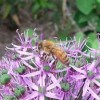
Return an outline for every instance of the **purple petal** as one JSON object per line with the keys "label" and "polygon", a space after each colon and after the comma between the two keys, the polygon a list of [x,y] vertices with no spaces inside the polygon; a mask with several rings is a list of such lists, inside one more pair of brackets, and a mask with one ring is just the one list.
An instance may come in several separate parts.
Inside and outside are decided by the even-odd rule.
{"label": "purple petal", "polygon": [[32,56],[25,57],[21,57],[22,60],[29,60],[33,58],[33,54]]}
{"label": "purple petal", "polygon": [[35,71],[37,72],[33,72],[25,75],[20,75],[24,78],[25,77],[32,77],[33,75],[33,77],[40,74],[40,71]]}
{"label": "purple petal", "polygon": [[44,73],[43,76],[41,74],[38,81],[38,83],[41,87],[45,87],[45,81],[46,75]]}
{"label": "purple petal", "polygon": [[39,95],[38,92],[34,91],[35,92],[31,92],[33,93],[28,95],[23,99],[25,100],[29,100],[33,99]]}
{"label": "purple petal", "polygon": [[67,68],[63,68],[65,69],[57,70],[51,71],[57,73],[67,71]]}
{"label": "purple petal", "polygon": [[60,97],[59,97],[54,94],[56,93],[46,92],[45,96],[51,98],[55,99],[59,99],[60,100]]}
{"label": "purple petal", "polygon": [[21,46],[16,45],[12,43],[12,46],[17,49],[21,49]]}
{"label": "purple petal", "polygon": [[78,72],[83,74],[86,75],[86,73],[83,69],[82,71],[81,69],[74,66],[70,65],[72,68]]}
{"label": "purple petal", "polygon": [[33,83],[27,79],[25,78],[23,79],[28,86],[37,91],[38,91],[38,86]]}
{"label": "purple petal", "polygon": [[65,94],[63,92],[61,97],[60,100],[64,100],[64,96]]}
{"label": "purple petal", "polygon": [[94,78],[96,79],[100,79],[100,75],[98,75]]}
{"label": "purple petal", "polygon": [[29,52],[17,50],[15,51],[21,55],[27,55],[30,56],[28,55],[32,56],[33,54]]}
{"label": "purple petal", "polygon": [[58,81],[50,85],[46,88],[47,91],[52,89],[56,87],[58,83],[59,84],[61,80],[62,82],[62,78],[61,78],[59,79],[58,80]]}
{"label": "purple petal", "polygon": [[86,93],[88,90],[90,82],[90,80],[86,79],[83,89],[83,92],[82,96],[84,97]]}
{"label": "purple petal", "polygon": [[[58,82],[56,78],[55,78],[53,74],[49,73],[48,76],[52,78],[50,79],[54,82],[52,83]],[[60,87],[60,85],[61,84],[57,83],[57,86]]]}
{"label": "purple petal", "polygon": [[71,77],[76,79],[77,80],[83,79],[87,77],[84,75],[72,75]]}
{"label": "purple petal", "polygon": [[93,61],[91,65],[88,67],[86,68],[90,71],[92,71],[95,66],[96,62],[97,61]]}
{"label": "purple petal", "polygon": [[39,98],[39,100],[45,100],[45,97],[42,95],[40,95]]}
{"label": "purple petal", "polygon": [[95,80],[92,80],[94,83],[100,87],[100,82],[98,82],[98,81],[94,79]]}
{"label": "purple petal", "polygon": [[23,60],[22,59],[22,63],[31,69],[35,70],[35,68],[34,68],[25,61]]}
{"label": "purple petal", "polygon": [[89,91],[96,100],[100,100],[100,98],[89,86],[88,89]]}

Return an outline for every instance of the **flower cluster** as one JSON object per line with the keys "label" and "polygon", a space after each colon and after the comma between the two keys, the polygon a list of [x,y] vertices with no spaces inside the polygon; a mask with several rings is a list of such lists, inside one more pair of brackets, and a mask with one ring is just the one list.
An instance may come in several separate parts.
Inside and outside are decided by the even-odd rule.
{"label": "flower cluster", "polygon": [[5,55],[0,62],[0,100],[100,100],[100,65],[99,50],[95,50],[91,48],[88,48],[88,50],[83,50],[86,45],[86,39],[82,41],[78,41],[74,38],[73,40],[65,40],[67,41],[57,43],[57,45],[61,46],[61,49],[64,49],[67,54],[68,55],[70,64],[66,66],[59,61],[56,56],[54,57],[51,55],[45,54],[47,53],[43,50],[39,50],[38,47],[38,43],[37,38],[39,38],[39,36],[34,31],[33,35],[29,36],[28,35],[28,31],[24,33],[20,34],[19,33],[17,29],[18,37],[18,41],[21,42],[17,45],[12,43],[12,47],[10,48],[7,47],[7,51]]}

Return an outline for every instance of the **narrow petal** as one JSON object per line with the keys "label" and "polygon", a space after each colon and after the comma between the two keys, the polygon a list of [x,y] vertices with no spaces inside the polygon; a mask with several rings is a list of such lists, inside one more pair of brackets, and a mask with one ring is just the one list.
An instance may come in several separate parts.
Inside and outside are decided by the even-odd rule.
{"label": "narrow petal", "polygon": [[67,68],[65,68],[61,70],[57,70],[51,71],[57,73],[67,71]]}
{"label": "narrow petal", "polygon": [[12,43],[13,47],[19,49],[21,49],[21,46],[16,45]]}
{"label": "narrow petal", "polygon": [[56,87],[57,85],[58,84],[59,84],[62,79],[61,77],[60,79],[57,80],[59,81],[52,83],[54,84],[49,85],[46,89],[47,91],[52,89]]}
{"label": "narrow petal", "polygon": [[15,51],[22,55],[27,55],[30,56],[28,55],[32,56],[33,54],[29,52],[17,50]]}
{"label": "narrow petal", "polygon": [[83,89],[83,93],[82,96],[84,97],[86,93],[88,90],[90,82],[91,81],[87,79],[85,82]]}
{"label": "narrow petal", "polygon": [[16,48],[12,48],[6,47],[6,49],[14,51],[15,49]]}
{"label": "narrow petal", "polygon": [[60,100],[60,97],[59,97],[54,94],[56,93],[46,92],[45,96],[51,98],[55,99],[59,99]]}
{"label": "narrow petal", "polygon": [[44,73],[42,77],[41,74],[38,81],[38,83],[41,87],[45,87],[45,83],[46,85],[45,81],[46,75]]}
{"label": "narrow petal", "polygon": [[23,60],[22,59],[22,63],[28,67],[34,70],[36,68],[34,68],[25,61]]}
{"label": "narrow petal", "polygon": [[33,75],[33,77],[40,74],[40,71],[35,71],[37,72],[28,73],[30,74],[21,75],[21,77],[32,77]]}
{"label": "narrow petal", "polygon": [[72,68],[78,72],[83,74],[86,75],[86,73],[83,69],[82,71],[81,69],[74,66],[70,65]]}
{"label": "narrow petal", "polygon": [[88,67],[86,68],[90,71],[92,71],[95,66],[96,62],[97,61],[93,61],[91,65]]}
{"label": "narrow petal", "polygon": [[40,74],[39,78],[38,83],[40,86],[41,87],[43,87],[43,80],[41,74]]}
{"label": "narrow petal", "polygon": [[61,95],[60,100],[64,100],[64,95],[66,94],[62,93],[62,97]]}
{"label": "narrow petal", "polygon": [[46,77],[45,73],[44,75],[43,73],[43,87],[45,87],[46,81],[45,82]]}
{"label": "narrow petal", "polygon": [[33,99],[38,96],[38,92],[34,91],[35,92],[31,92],[33,93],[28,95],[23,99],[25,100],[29,100]]}
{"label": "narrow petal", "polygon": [[100,82],[98,82],[98,81],[94,79],[95,80],[92,80],[94,83],[100,87]]}
{"label": "narrow petal", "polygon": [[77,80],[83,79],[87,77],[84,75],[72,75],[71,77],[76,79]]}
{"label": "narrow petal", "polygon": [[45,100],[45,97],[42,95],[40,95],[39,98],[39,100]]}
{"label": "narrow petal", "polygon": [[100,97],[89,87],[88,89],[91,94],[96,100],[100,100]]}
{"label": "narrow petal", "polygon": [[100,79],[100,75],[98,75],[94,78],[96,79]]}
{"label": "narrow petal", "polygon": [[[49,73],[48,76],[52,78],[50,79],[54,82],[52,83],[58,82],[56,78],[55,79],[54,75]],[[61,87],[59,83],[57,83],[57,86],[60,88]]]}
{"label": "narrow petal", "polygon": [[21,57],[22,60],[29,60],[33,58],[35,56],[31,55],[33,56],[23,57],[25,58]]}
{"label": "narrow petal", "polygon": [[33,83],[32,82],[25,78],[23,78],[23,79],[28,86],[37,91],[38,91],[38,86]]}

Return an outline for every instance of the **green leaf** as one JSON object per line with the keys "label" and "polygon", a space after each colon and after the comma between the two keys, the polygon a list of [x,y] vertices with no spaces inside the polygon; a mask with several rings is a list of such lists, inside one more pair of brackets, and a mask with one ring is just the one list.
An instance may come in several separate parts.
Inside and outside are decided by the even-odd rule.
{"label": "green leaf", "polygon": [[96,31],[99,31],[100,33],[100,18],[97,22]]}
{"label": "green leaf", "polygon": [[90,33],[88,36],[89,38],[87,42],[87,44],[90,44],[91,48],[98,49],[99,45],[96,33]]}
{"label": "green leaf", "polygon": [[95,39],[92,44],[92,48],[97,49],[98,49],[99,46],[98,41],[99,40]]}
{"label": "green leaf", "polygon": [[96,0],[98,4],[99,2],[100,4],[100,0]]}
{"label": "green leaf", "polygon": [[25,34],[29,36],[30,37],[34,34],[34,30],[30,28],[25,30]]}
{"label": "green leaf", "polygon": [[48,9],[51,9],[56,10],[57,8],[55,4],[51,3],[47,3],[46,5]]}
{"label": "green leaf", "polygon": [[8,16],[10,12],[12,7],[10,6],[12,5],[6,4],[4,10],[3,17],[5,20]]}
{"label": "green leaf", "polygon": [[59,30],[58,37],[63,41],[67,40],[65,39],[69,37],[68,36],[67,29],[63,29],[65,30]]}
{"label": "green leaf", "polygon": [[2,5],[3,4],[3,0],[0,0],[0,5]]}
{"label": "green leaf", "polygon": [[78,32],[78,34],[77,32],[75,36],[77,41],[82,40],[83,40],[85,35],[81,32]]}
{"label": "green leaf", "polygon": [[94,12],[87,15],[82,14],[84,13],[78,12],[75,14],[75,19],[79,25],[80,24],[82,23],[83,24],[85,22],[90,22],[95,24],[96,20],[97,22],[99,18],[98,15],[97,16]]}
{"label": "green leaf", "polygon": [[36,12],[36,14],[41,10],[39,5],[37,4],[35,4],[32,8],[32,13],[35,14]]}
{"label": "green leaf", "polygon": [[93,5],[95,2],[95,0],[76,0],[76,3],[77,7],[80,11],[86,15],[87,15],[94,9],[94,5]]}

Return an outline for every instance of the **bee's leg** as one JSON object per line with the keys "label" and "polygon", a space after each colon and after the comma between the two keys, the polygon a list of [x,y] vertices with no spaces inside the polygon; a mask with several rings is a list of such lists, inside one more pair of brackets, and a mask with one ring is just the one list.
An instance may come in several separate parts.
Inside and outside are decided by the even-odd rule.
{"label": "bee's leg", "polygon": [[46,57],[46,53],[43,53],[43,58],[45,61]]}
{"label": "bee's leg", "polygon": [[53,59],[56,60],[56,57],[52,54]]}
{"label": "bee's leg", "polygon": [[47,53],[47,56],[46,61],[49,61],[50,59],[51,53]]}
{"label": "bee's leg", "polygon": [[46,53],[43,53],[43,59],[46,61],[48,61],[49,57],[50,56]]}

